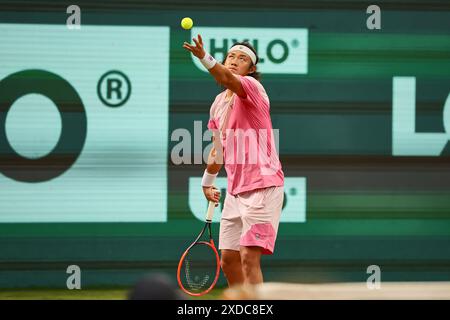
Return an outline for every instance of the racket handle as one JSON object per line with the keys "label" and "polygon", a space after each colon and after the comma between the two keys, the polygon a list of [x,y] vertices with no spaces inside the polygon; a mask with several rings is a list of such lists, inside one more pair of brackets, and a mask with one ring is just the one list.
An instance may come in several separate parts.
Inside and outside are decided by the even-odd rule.
{"label": "racket handle", "polygon": [[212,222],[215,206],[215,203],[211,201],[209,201],[208,208],[206,216],[206,221],[208,222]]}

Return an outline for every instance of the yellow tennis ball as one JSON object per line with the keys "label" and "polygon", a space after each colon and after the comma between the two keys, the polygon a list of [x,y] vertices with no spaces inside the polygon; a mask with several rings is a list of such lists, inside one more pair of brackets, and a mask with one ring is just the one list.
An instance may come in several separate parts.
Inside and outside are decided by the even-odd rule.
{"label": "yellow tennis ball", "polygon": [[187,17],[186,17],[182,19],[181,24],[182,28],[188,30],[192,28],[193,24],[193,20],[191,18]]}

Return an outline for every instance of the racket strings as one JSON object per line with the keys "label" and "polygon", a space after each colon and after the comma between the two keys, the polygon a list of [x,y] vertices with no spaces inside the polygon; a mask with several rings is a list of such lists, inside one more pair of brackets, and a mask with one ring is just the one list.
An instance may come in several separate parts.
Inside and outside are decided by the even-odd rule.
{"label": "racket strings", "polygon": [[187,261],[186,262],[186,269],[185,271],[187,283],[189,287],[189,290],[199,291],[203,289],[207,289],[207,285],[209,278],[210,280],[210,275],[206,274],[200,282],[196,282],[193,280],[195,276],[192,276],[190,272],[190,264],[189,260]]}
{"label": "racket strings", "polygon": [[185,289],[193,293],[200,293],[207,290],[214,283],[217,266],[217,261],[215,251],[210,246],[200,243],[196,243],[188,252],[184,259],[181,273],[182,273],[181,281]]}

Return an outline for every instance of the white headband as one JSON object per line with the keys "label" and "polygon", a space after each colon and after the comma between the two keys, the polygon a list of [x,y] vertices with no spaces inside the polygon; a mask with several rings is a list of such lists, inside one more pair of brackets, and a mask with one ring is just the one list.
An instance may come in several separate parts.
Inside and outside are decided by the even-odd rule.
{"label": "white headband", "polygon": [[235,51],[241,51],[247,54],[251,59],[254,65],[256,65],[256,56],[252,50],[245,46],[241,45],[235,45],[230,49],[228,53]]}

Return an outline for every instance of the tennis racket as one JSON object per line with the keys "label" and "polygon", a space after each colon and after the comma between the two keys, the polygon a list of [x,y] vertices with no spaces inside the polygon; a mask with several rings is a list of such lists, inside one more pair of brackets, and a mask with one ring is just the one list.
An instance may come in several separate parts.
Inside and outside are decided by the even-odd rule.
{"label": "tennis racket", "polygon": [[[206,294],[214,288],[219,276],[220,268],[219,255],[214,243],[211,232],[211,226],[215,205],[215,203],[210,201],[208,205],[206,216],[206,223],[202,230],[195,240],[186,250],[181,257],[178,265],[177,276],[178,283],[181,289],[186,293],[192,296],[201,296]],[[208,229],[209,240],[205,241],[200,240],[205,233]]]}

